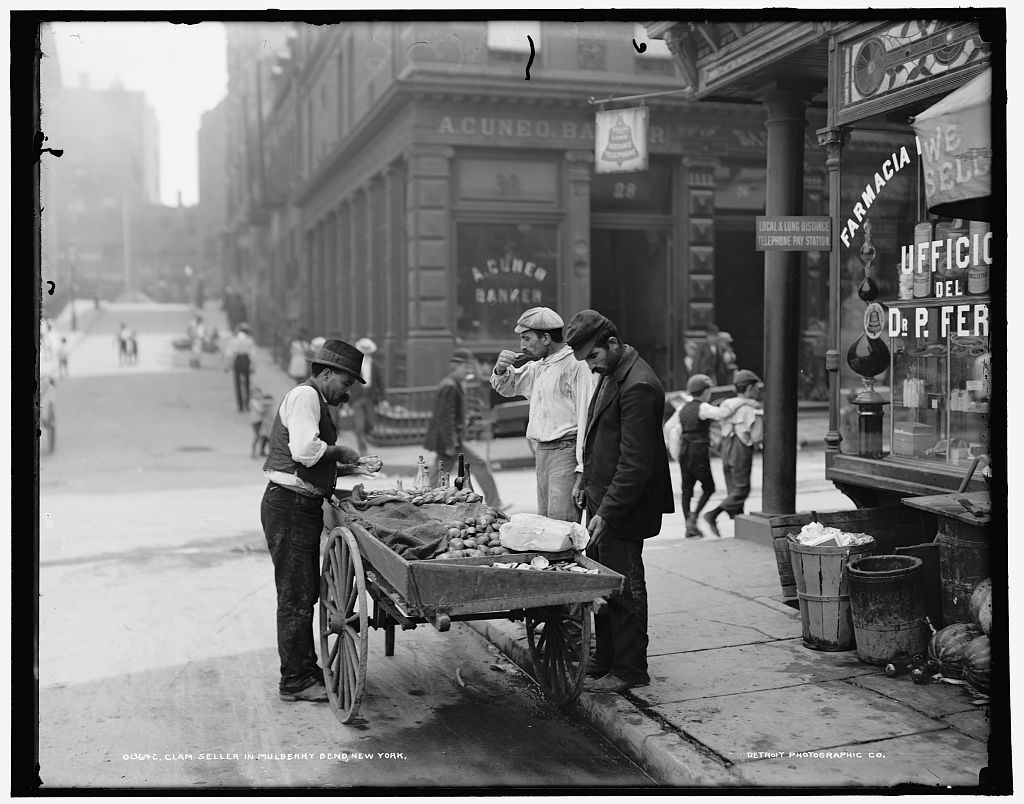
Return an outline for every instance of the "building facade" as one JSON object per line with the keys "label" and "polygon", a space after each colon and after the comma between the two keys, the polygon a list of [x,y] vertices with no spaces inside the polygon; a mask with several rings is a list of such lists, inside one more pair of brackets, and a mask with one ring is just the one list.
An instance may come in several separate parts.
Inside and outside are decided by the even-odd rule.
{"label": "building facade", "polygon": [[227,113],[227,103],[225,99],[215,107],[202,115],[198,135],[199,197],[196,213],[200,243],[199,264],[192,267],[206,277],[213,287],[220,287],[226,284],[223,274],[223,242],[227,221],[227,193],[228,189],[227,172],[228,150]]}
{"label": "building facade", "polygon": [[98,295],[110,298],[123,289],[134,286],[131,228],[147,206],[159,203],[159,170],[158,127],[154,110],[141,92],[129,91],[118,85],[105,89],[91,88],[84,75],[78,87],[63,86],[50,104],[46,96],[42,97],[48,136],[53,147],[63,148],[63,156],[49,166],[49,177],[43,188],[43,240],[49,244],[46,252],[56,261],[55,274],[74,284],[78,296]]}
{"label": "building facade", "polygon": [[[523,308],[548,305],[568,316],[591,305],[618,322],[626,340],[645,353],[669,388],[682,387],[686,380],[685,345],[712,323],[731,333],[742,364],[762,370],[762,267],[754,256],[753,217],[764,213],[766,194],[766,111],[758,105],[698,104],[680,96],[678,66],[660,42],[639,54],[630,41],[647,35],[633,23],[366,23],[282,26],[274,35],[282,44],[271,64],[253,43],[267,32],[241,28],[229,33],[234,78],[229,79],[228,106],[249,123],[232,143],[262,143],[262,157],[232,153],[228,195],[234,208],[230,269],[250,286],[262,339],[278,343],[301,325],[313,334],[374,338],[382,347],[391,385],[418,386],[436,383],[455,344],[469,346],[485,363],[517,340],[512,328]],[[635,173],[596,174],[594,114],[611,86],[616,97],[647,93],[649,168]],[[827,312],[827,256],[812,252],[803,256],[800,357],[802,398],[825,400],[823,361]],[[805,205],[827,215],[826,172],[820,158],[803,164]],[[525,79],[528,32],[536,46],[529,83]],[[256,104],[263,110],[258,122],[242,113]],[[825,104],[809,112],[824,126]]]}

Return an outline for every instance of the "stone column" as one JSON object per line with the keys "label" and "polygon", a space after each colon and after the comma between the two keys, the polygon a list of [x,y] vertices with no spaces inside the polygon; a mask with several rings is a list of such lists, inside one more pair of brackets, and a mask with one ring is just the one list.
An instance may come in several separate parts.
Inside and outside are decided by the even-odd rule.
{"label": "stone column", "polygon": [[561,297],[553,305],[567,323],[576,312],[590,307],[591,260],[590,255],[590,197],[594,155],[592,150],[571,150],[566,152],[568,193],[567,198],[567,214],[564,238],[567,246],[562,248],[562,253],[567,255],[568,263],[560,266]]}
{"label": "stone column", "polygon": [[[800,337],[800,298],[799,252],[769,251],[765,253],[764,344],[765,388],[763,393],[765,421],[764,460],[762,506],[767,515],[795,512],[799,353]],[[776,88],[766,91],[764,98],[768,113],[766,216],[801,215],[803,211],[803,171],[805,115],[808,93]]]}
{"label": "stone column", "polygon": [[357,329],[359,273],[358,269],[357,236],[358,231],[356,194],[352,193],[346,201],[347,265],[346,279],[347,313],[345,324],[349,340]]}
{"label": "stone column", "polygon": [[[827,453],[839,452],[842,436],[839,427],[839,419],[841,406],[839,333],[840,329],[841,296],[840,289],[842,252],[835,244],[829,256],[829,304],[828,345],[826,355],[826,368],[828,379],[829,407],[829,420],[828,431],[824,437]],[[817,132],[819,145],[825,149],[828,178],[830,214],[834,230],[841,219],[841,154],[849,135],[847,128],[822,128]],[[833,241],[837,239],[833,230]]]}
{"label": "stone column", "polygon": [[331,210],[326,217],[324,228],[325,238],[325,323],[323,328],[325,337],[332,336],[338,325],[338,237],[337,214],[335,210]]}
{"label": "stone column", "polygon": [[448,146],[414,145],[407,152],[406,211],[408,284],[405,290],[408,303],[407,386],[434,385],[445,375],[453,339],[450,323],[453,317],[450,289],[453,285],[450,235],[451,223],[451,161],[455,150]]}
{"label": "stone column", "polygon": [[395,225],[397,210],[393,209],[396,181],[394,170],[389,164],[382,172],[383,189],[384,197],[382,207],[383,219],[381,223],[383,227],[382,279],[383,287],[381,291],[384,295],[384,307],[383,336],[380,344],[386,385],[395,382],[395,371],[394,350],[396,338],[396,311],[400,301],[396,299],[395,274],[395,264],[396,256],[399,252],[399,235]]}
{"label": "stone column", "polygon": [[377,249],[375,231],[380,222],[376,218],[375,200],[379,183],[372,179],[363,188],[363,195],[365,211],[365,241],[364,304],[365,319],[363,330],[359,337],[366,336],[374,339],[378,337],[377,328],[377,295],[379,291],[379,281],[376,274],[379,257],[376,253]]}

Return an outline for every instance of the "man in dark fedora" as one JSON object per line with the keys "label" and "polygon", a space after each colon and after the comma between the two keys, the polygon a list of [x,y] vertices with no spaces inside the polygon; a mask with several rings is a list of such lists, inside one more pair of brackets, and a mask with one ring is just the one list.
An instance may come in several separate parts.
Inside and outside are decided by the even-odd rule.
{"label": "man in dark fedora", "polygon": [[588,675],[596,678],[586,688],[595,692],[620,692],[649,683],[647,658],[648,636],[648,605],[642,552],[644,540],[660,533],[663,514],[674,511],[669,465],[662,427],[666,393],[656,374],[632,347],[623,342],[614,323],[596,310],[583,310],[571,319],[564,335],[577,360],[583,361],[601,378],[589,406],[583,449],[583,475],[576,503],[586,511],[590,541],[586,551],[591,558],[626,577],[622,595],[608,599],[607,605],[595,617],[596,650]]}
{"label": "man in dark fedora", "polygon": [[261,504],[261,520],[274,568],[277,593],[277,633],[281,670],[279,693],[282,700],[324,702],[328,700],[313,641],[313,609],[319,593],[319,544],[324,523],[322,502],[334,494],[337,474],[375,473],[382,467],[379,457],[360,458],[352,448],[336,445],[337,433],[328,408],[346,402],[348,388],[361,380],[362,353],[353,346],[337,339],[327,340],[311,358],[311,378],[291,389],[284,397],[277,412],[271,432],[268,455],[263,470],[268,482]]}

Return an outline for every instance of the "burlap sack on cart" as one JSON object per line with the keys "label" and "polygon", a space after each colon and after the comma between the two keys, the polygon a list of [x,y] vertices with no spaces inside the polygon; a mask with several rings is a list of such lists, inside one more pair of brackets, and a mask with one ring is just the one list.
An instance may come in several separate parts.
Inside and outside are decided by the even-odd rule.
{"label": "burlap sack on cart", "polygon": [[513,515],[499,529],[501,545],[509,550],[526,551],[559,552],[571,549],[582,552],[589,540],[589,534],[583,526],[577,523],[553,519],[535,514],[522,513]]}
{"label": "burlap sack on cart", "polygon": [[407,560],[430,559],[446,550],[448,526],[430,516],[419,508],[404,500],[392,499],[385,502],[360,508],[347,501],[341,503],[342,518],[356,522],[395,552]]}

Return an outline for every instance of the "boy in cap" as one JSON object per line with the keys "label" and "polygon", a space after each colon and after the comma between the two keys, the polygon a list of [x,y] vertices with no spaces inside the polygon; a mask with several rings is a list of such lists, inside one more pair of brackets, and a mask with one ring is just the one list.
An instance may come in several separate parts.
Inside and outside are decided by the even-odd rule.
{"label": "boy in cap", "polygon": [[588,408],[597,382],[596,376],[584,364],[574,359],[572,349],[564,343],[562,318],[551,308],[534,306],[521,315],[514,330],[520,337],[520,349],[533,360],[516,368],[517,353],[507,349],[500,352],[490,378],[491,387],[504,397],[526,396],[529,400],[529,417],[526,435],[536,443],[536,469],[537,513],[550,518],[574,522],[580,522],[581,512],[574,501],[583,471],[583,443]]}
{"label": "boy in cap", "polygon": [[703,518],[716,538],[721,535],[716,524],[717,517],[725,511],[732,519],[743,513],[745,501],[750,494],[750,478],[754,448],[752,429],[757,418],[756,407],[756,398],[763,383],[754,372],[747,370],[738,370],[733,377],[737,395],[722,402],[719,407],[730,410],[730,415],[722,420],[721,454],[728,495],[716,508],[707,512]]}
{"label": "boy in cap", "polygon": [[607,605],[595,615],[596,651],[588,675],[599,677],[587,685],[589,691],[614,693],[649,684],[647,650],[649,642],[647,592],[642,554],[644,542],[661,531],[663,514],[674,510],[670,471],[662,429],[665,395],[663,386],[650,365],[640,357],[635,348],[623,342],[614,323],[595,310],[583,310],[570,321],[565,337],[577,361],[584,363],[601,378],[589,408],[584,438],[583,473],[576,503],[587,510],[589,539],[587,555],[626,578],[622,594],[608,599]]}
{"label": "boy in cap", "polygon": [[313,642],[313,608],[319,596],[319,546],[324,523],[323,501],[334,496],[337,474],[371,474],[381,469],[382,461],[374,456],[360,457],[348,447],[337,445],[337,433],[328,409],[348,400],[347,390],[356,382],[361,382],[362,353],[344,341],[330,338],[312,357],[310,378],[288,391],[277,411],[271,432],[268,455],[262,469],[268,482],[261,504],[261,521],[273,564],[277,597],[277,637],[280,666],[279,695],[283,701],[327,702],[328,698]]}
{"label": "boy in cap", "polygon": [[438,463],[442,464],[444,471],[451,473],[461,452],[470,466],[471,476],[478,491],[490,506],[500,510],[506,507],[502,501],[486,461],[464,443],[466,418],[466,405],[463,381],[476,370],[476,358],[470,350],[462,347],[454,349],[449,362],[449,373],[438,386],[433,413],[423,446],[434,453],[429,469],[429,480],[432,486],[436,484],[439,472]]}
{"label": "boy in cap", "polygon": [[[684,404],[677,413],[681,429],[679,453],[679,461],[682,477],[681,500],[685,517],[687,538],[699,538],[703,535],[697,523],[697,519],[715,491],[710,461],[710,426],[712,421],[721,421],[733,415],[737,406],[733,399],[725,401],[729,403],[718,406],[709,403],[712,380],[707,374],[695,374],[688,379],[686,389],[693,399]],[[697,481],[701,483],[702,491],[695,510],[691,510],[692,495]],[[737,404],[743,405],[749,404],[745,400]]]}

